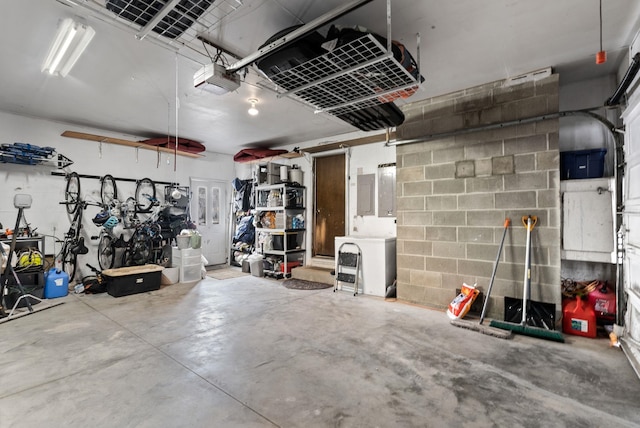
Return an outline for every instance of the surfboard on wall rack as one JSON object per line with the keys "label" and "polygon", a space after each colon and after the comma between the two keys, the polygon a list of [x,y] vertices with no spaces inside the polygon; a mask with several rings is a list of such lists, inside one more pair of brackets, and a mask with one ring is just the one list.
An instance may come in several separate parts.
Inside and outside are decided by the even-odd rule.
{"label": "surfboard on wall rack", "polygon": [[[157,146],[146,144],[142,141],[134,141],[110,137],[102,136],[94,134],[84,133],[66,130],[61,135],[65,137],[94,141],[127,146],[131,147],[163,152],[170,153],[174,153],[174,149],[172,148]],[[179,141],[179,147],[177,151],[177,155],[194,158],[199,158],[205,156],[201,154],[184,151],[180,148],[180,138]]]}

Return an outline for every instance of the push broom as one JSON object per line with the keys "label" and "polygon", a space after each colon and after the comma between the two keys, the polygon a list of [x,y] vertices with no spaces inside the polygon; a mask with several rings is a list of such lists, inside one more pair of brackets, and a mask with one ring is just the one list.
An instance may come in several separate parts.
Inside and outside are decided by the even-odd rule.
{"label": "push broom", "polygon": [[505,330],[508,330],[514,333],[560,342],[564,342],[564,338],[561,332],[529,325],[527,316],[528,308],[528,300],[530,292],[531,282],[531,234],[537,222],[537,216],[529,216],[522,216],[522,221],[527,230],[526,241],[525,268],[523,290],[522,313],[522,318],[520,323],[515,323],[504,321],[492,320],[490,326]]}
{"label": "push broom", "polygon": [[511,331],[492,327],[483,324],[484,319],[490,295],[495,278],[498,265],[507,231],[510,224],[510,219],[506,217],[504,224],[504,229],[499,248],[494,265],[493,270],[486,294],[479,322],[477,323],[473,321],[461,319],[454,319],[449,322],[455,326],[479,332],[483,334],[505,339],[509,339],[512,335]]}

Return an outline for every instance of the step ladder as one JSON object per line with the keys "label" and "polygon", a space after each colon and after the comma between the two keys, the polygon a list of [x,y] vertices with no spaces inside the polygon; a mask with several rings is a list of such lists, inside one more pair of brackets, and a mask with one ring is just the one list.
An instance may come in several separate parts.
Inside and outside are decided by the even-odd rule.
{"label": "step ladder", "polygon": [[[336,274],[334,292],[342,289],[341,283],[346,283],[353,284],[353,295],[356,296],[359,291],[359,281],[362,253],[360,247],[354,243],[344,242],[346,243],[341,244],[338,250],[338,256],[336,262]],[[352,251],[344,251],[345,246]]]}

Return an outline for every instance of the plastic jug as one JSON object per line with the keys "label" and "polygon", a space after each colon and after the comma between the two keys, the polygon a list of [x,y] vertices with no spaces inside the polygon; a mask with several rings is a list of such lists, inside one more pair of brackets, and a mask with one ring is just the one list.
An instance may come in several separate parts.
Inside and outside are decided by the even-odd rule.
{"label": "plastic jug", "polygon": [[594,309],[582,300],[580,296],[576,296],[575,300],[567,300],[563,306],[563,332],[569,334],[577,335],[586,337],[595,338],[596,336],[596,318]]}
{"label": "plastic jug", "polygon": [[52,268],[47,271],[45,284],[43,293],[43,297],[46,299],[62,297],[68,294],[69,277],[67,273],[56,268]]}

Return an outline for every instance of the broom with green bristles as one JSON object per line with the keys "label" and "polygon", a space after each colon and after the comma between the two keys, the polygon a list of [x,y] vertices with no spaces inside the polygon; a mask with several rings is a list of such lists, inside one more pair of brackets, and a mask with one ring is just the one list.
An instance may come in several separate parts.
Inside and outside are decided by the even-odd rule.
{"label": "broom with green bristles", "polygon": [[531,281],[531,234],[537,222],[537,216],[529,216],[522,216],[522,221],[527,230],[525,264],[524,283],[522,309],[522,319],[520,323],[513,323],[505,321],[493,320],[490,322],[490,326],[505,330],[509,330],[514,333],[560,342],[564,342],[564,338],[561,332],[532,326],[527,323],[528,299],[530,293]]}

